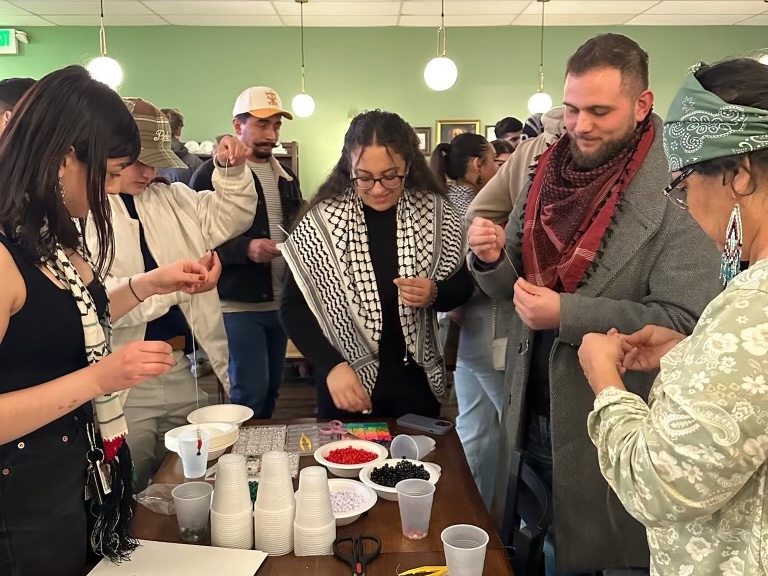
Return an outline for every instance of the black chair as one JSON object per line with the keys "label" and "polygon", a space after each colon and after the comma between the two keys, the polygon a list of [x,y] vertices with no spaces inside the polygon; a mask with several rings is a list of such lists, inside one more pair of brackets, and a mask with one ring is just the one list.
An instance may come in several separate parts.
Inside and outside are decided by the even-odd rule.
{"label": "black chair", "polygon": [[552,522],[553,511],[551,491],[541,478],[524,460],[520,451],[516,450],[512,455],[509,482],[507,492],[506,511],[501,530],[502,541],[505,545],[516,576],[539,576],[544,574],[544,560],[543,547],[545,535]]}

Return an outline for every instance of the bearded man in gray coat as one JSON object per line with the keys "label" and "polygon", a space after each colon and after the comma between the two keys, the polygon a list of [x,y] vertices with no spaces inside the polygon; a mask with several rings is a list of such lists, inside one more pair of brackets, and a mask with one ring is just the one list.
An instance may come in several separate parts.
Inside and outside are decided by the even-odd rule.
{"label": "bearded man in gray coat", "polygon": [[[579,367],[578,348],[585,333],[617,330],[629,334],[649,324],[659,324],[689,335],[708,302],[721,290],[718,274],[720,258],[713,243],[688,214],[671,205],[661,193],[670,181],[661,140],[661,120],[651,112],[654,96],[648,89],[648,55],[632,40],[622,35],[605,34],[586,41],[568,61],[564,91],[566,134],[542,154],[531,175],[531,182],[519,197],[505,230],[482,218],[475,218],[468,232],[471,268],[481,288],[495,300],[514,300],[515,312],[509,331],[506,371],[507,400],[503,413],[499,468],[492,512],[499,523],[505,518],[510,482],[511,455],[521,450],[525,461],[552,487],[554,520],[545,544],[546,576],[570,573],[634,569],[647,574],[649,558],[644,527],[630,517],[600,474],[596,451],[587,434],[586,420],[595,399]],[[647,399],[654,373],[627,373],[627,388]]]}

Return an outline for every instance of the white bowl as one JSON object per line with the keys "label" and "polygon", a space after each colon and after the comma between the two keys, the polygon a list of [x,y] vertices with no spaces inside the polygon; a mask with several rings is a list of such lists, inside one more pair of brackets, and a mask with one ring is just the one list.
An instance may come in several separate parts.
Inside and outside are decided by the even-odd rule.
{"label": "white bowl", "polygon": [[230,423],[217,422],[213,423],[190,424],[178,427],[171,430],[165,434],[165,446],[170,451],[179,453],[179,443],[178,439],[179,435],[188,430],[195,430],[199,427],[208,431],[211,435],[209,447],[208,461],[214,460],[222,455],[226,449],[231,446],[237,441],[238,435],[238,425]]}
{"label": "white bowl", "polygon": [[[362,440],[340,440],[323,445],[314,452],[314,457],[317,462],[327,468],[330,472],[336,476],[346,478],[354,478],[358,476],[361,469],[371,464],[375,464],[383,462],[388,456],[388,450],[379,444],[373,442]],[[325,457],[333,450],[347,447],[362,449],[377,454],[377,458],[369,462],[361,464],[339,464],[328,461]]]}
{"label": "white bowl", "polygon": [[195,424],[212,423],[219,422],[235,424],[239,426],[244,422],[252,418],[254,413],[252,409],[246,406],[226,403],[228,404],[215,404],[203,407],[195,410],[188,415],[187,419],[190,423]]}
{"label": "white bowl", "polygon": [[332,478],[328,480],[330,493],[332,494],[344,491],[357,493],[361,495],[365,498],[362,504],[351,512],[338,513],[334,512],[337,526],[344,526],[352,523],[358,519],[361,515],[371,509],[377,503],[377,494],[373,489],[356,480],[341,478]]}
{"label": "white bowl", "polygon": [[441,468],[438,464],[407,459],[388,459],[372,465],[367,465],[360,471],[359,476],[361,482],[375,491],[380,498],[391,501],[397,501],[397,493],[394,487],[388,487],[377,484],[370,479],[371,471],[375,468],[381,467],[386,464],[394,466],[399,462],[405,460],[415,465],[423,465],[425,469],[430,475],[429,482],[435,485],[441,476]]}

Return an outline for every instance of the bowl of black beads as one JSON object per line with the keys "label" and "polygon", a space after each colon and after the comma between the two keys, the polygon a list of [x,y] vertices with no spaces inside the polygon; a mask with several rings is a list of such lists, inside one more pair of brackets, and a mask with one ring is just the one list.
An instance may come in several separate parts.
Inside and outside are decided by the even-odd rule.
{"label": "bowl of black beads", "polygon": [[390,459],[364,467],[360,472],[360,481],[374,490],[380,498],[392,501],[397,501],[397,493],[395,487],[399,481],[409,479],[423,479],[436,484],[441,474],[441,468],[436,464],[401,458],[403,459]]}

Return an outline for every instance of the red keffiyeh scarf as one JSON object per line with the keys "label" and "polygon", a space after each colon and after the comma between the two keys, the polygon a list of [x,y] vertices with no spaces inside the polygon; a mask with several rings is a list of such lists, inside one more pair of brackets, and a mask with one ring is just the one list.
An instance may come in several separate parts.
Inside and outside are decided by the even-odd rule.
{"label": "red keffiyeh scarf", "polygon": [[549,288],[559,292],[574,293],[594,259],[621,197],[644,160],[654,140],[655,131],[650,114],[638,127],[632,139],[618,155],[601,166],[589,171],[580,171],[574,161],[570,148],[570,137],[566,134],[542,154],[528,195],[524,216],[522,248],[523,265],[526,279],[533,284]]}

